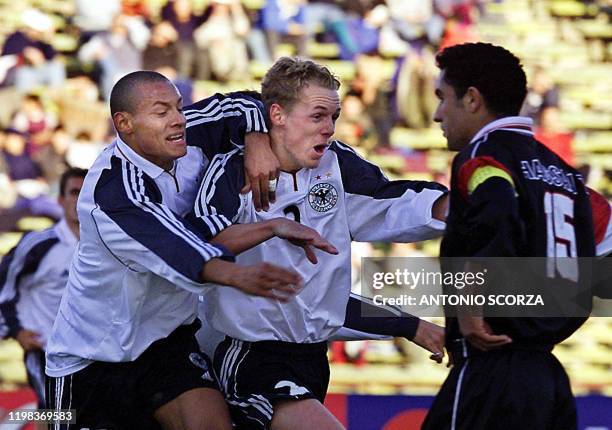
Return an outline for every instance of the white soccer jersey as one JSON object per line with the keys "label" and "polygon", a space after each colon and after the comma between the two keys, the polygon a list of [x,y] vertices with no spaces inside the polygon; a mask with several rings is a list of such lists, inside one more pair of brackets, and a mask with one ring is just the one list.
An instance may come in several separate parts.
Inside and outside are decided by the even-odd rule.
{"label": "white soccer jersey", "polygon": [[247,341],[276,340],[300,343],[311,343],[327,340],[343,325],[351,282],[350,247],[351,241],[386,241],[409,242],[427,239],[442,235],[445,224],[432,218],[431,209],[434,203],[445,191],[445,187],[434,183],[411,181],[388,181],[378,168],[360,157],[349,147],[335,140],[322,158],[319,167],[312,169],[303,169],[295,173],[281,173],[276,192],[276,201],[267,212],[255,212],[250,195],[239,195],[244,180],[242,155],[237,151],[214,158],[205,176],[194,209],[195,223],[207,236],[213,236],[233,223],[252,223],[280,217],[289,217],[315,229],[341,251],[336,257],[317,250],[318,264],[314,265],[307,261],[302,249],[278,238],[273,238],[239,255],[236,261],[242,264],[251,264],[264,261],[294,269],[302,276],[305,285],[301,292],[287,303],[247,295],[235,289],[217,287],[205,290],[201,315],[215,329],[232,337]]}
{"label": "white soccer jersey", "polygon": [[64,219],[53,226],[43,231],[26,234],[15,247],[4,258],[0,267],[0,312],[3,321],[2,336],[15,336],[22,328],[40,333],[40,342],[45,345],[57,313],[62,295],[65,290],[70,262],[76,248],[77,239]]}
{"label": "white soccer jersey", "polygon": [[[93,361],[116,362],[133,361],[155,341],[165,337],[181,325],[191,323],[196,317],[197,295],[206,287],[201,282],[201,272],[204,264],[212,258],[228,256],[227,251],[207,243],[183,217],[191,208],[199,186],[199,180],[211,156],[220,150],[222,143],[231,141],[226,137],[251,131],[267,131],[252,105],[245,108],[246,101],[237,101],[217,96],[186,108],[188,154],[176,161],[172,171],[166,171],[141,157],[119,139],[106,148],[90,169],[81,191],[77,207],[80,223],[80,243],[71,266],[68,283],[47,349],[46,374],[55,377],[65,376],[82,369]],[[206,123],[206,127],[191,126]]]}

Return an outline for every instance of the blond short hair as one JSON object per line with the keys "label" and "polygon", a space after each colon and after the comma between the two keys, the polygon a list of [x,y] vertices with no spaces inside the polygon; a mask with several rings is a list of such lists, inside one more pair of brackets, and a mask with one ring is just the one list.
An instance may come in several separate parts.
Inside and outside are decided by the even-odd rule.
{"label": "blond short hair", "polygon": [[340,82],[336,76],[326,67],[309,60],[297,58],[282,57],[274,63],[264,77],[261,87],[262,100],[267,111],[274,102],[287,109],[291,110],[294,103],[298,100],[299,93],[306,85],[313,84],[329,89],[337,91],[340,86]]}

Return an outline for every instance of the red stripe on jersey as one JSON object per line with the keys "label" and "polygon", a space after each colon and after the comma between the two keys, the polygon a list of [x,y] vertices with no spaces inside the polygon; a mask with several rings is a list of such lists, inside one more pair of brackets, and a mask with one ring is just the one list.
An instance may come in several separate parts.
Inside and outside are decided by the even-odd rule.
{"label": "red stripe on jersey", "polygon": [[596,245],[602,242],[607,231],[612,211],[609,203],[601,194],[589,188],[590,200],[592,211],[593,223]]}
{"label": "red stripe on jersey", "polygon": [[462,196],[467,200],[468,196],[468,183],[473,174],[479,167],[490,166],[498,168],[506,172],[511,178],[513,176],[509,169],[500,162],[489,156],[479,156],[471,159],[462,165],[459,171],[458,178],[458,187]]}

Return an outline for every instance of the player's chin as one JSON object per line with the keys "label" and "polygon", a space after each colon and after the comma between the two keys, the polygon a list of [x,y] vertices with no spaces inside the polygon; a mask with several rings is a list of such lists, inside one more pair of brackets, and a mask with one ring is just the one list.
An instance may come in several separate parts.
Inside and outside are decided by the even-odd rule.
{"label": "player's chin", "polygon": [[317,159],[311,158],[310,158],[304,163],[303,167],[311,169],[316,168],[320,165],[321,159],[322,158],[315,158]]}
{"label": "player's chin", "polygon": [[175,145],[172,149],[172,155],[173,155],[175,159],[182,157],[187,154],[187,149],[186,145]]}

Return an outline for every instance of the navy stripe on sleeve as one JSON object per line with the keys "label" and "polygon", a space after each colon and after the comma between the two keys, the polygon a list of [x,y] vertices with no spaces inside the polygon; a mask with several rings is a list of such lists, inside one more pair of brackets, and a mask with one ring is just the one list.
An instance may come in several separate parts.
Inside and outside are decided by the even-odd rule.
{"label": "navy stripe on sleeve", "polygon": [[236,221],[236,217],[239,211],[241,202],[239,193],[244,181],[243,159],[238,150],[234,150],[227,154],[222,154],[215,156],[208,168],[201,185],[194,207],[194,225],[208,238],[213,237]]}
{"label": "navy stripe on sleeve", "polygon": [[188,106],[184,109],[187,122],[187,144],[200,147],[208,159],[212,159],[216,154],[227,152],[237,147],[242,150],[244,142],[244,135],[249,132],[268,132],[263,112],[263,105],[260,101],[251,98],[241,93],[232,93],[228,96],[218,94]]}
{"label": "navy stripe on sleeve", "polygon": [[419,323],[419,319],[396,308],[375,305],[371,300],[353,293],[351,293],[347,306],[344,327],[372,334],[387,335],[398,337],[404,337],[410,340],[414,339]]}
{"label": "navy stripe on sleeve", "polygon": [[230,257],[224,250],[204,241],[192,226],[161,203],[160,193],[155,183],[138,168],[132,164],[117,157],[111,157],[111,169],[103,171],[94,193],[95,202],[106,215],[125,233],[158,256],[170,267],[184,276],[196,282],[201,282],[201,271],[204,264],[213,257]]}
{"label": "navy stripe on sleeve", "polygon": [[329,149],[336,153],[341,172],[342,179],[345,192],[352,194],[367,196],[377,199],[388,199],[397,198],[403,195],[408,189],[418,193],[425,189],[437,190],[445,192],[447,191],[446,187],[435,182],[404,180],[389,181],[379,167],[367,161],[360,156],[349,146],[338,141],[333,141]]}

